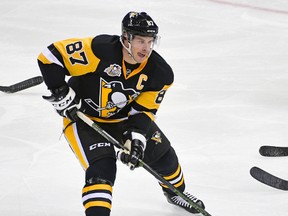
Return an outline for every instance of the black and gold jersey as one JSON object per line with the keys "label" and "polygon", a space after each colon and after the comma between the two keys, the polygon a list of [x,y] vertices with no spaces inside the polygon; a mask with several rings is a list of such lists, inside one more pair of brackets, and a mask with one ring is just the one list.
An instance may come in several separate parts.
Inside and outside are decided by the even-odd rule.
{"label": "black and gold jersey", "polygon": [[132,125],[141,129],[146,130],[149,126],[149,121],[153,120],[158,109],[168,88],[172,85],[174,77],[172,69],[166,62],[157,52],[153,51],[149,58],[143,63],[132,66],[123,62],[122,45],[119,40],[119,36],[105,35],[100,35],[95,37],[81,38],[74,38],[56,42],[47,47],[38,57],[39,65],[45,82],[49,89],[58,87],[65,82],[65,76],[71,76],[68,83],[74,90],[77,96],[82,99],[86,114],[91,118],[97,121],[104,122],[117,122],[125,120],[129,118]]}

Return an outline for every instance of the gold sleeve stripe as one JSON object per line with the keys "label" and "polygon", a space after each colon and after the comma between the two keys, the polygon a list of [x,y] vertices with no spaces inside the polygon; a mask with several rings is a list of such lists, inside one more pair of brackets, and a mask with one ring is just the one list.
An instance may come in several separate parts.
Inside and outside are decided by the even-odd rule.
{"label": "gold sleeve stripe", "polygon": [[40,55],[39,54],[38,58],[42,63],[46,64],[50,64],[54,63],[62,67],[64,67],[62,63],[56,58],[48,48],[44,49]]}
{"label": "gold sleeve stripe", "polygon": [[[90,38],[81,38],[83,39],[75,38],[69,39],[57,42],[53,44],[62,56],[64,61],[65,68],[66,67],[72,76],[78,76],[86,74],[95,71],[100,61],[100,59],[95,56],[93,52],[91,47],[92,45],[92,37],[88,37]],[[69,54],[66,49],[71,49]],[[78,45],[81,44],[81,46]]]}
{"label": "gold sleeve stripe", "polygon": [[91,201],[84,205],[85,209],[87,209],[91,207],[107,207],[105,208],[111,209],[111,204],[109,202],[101,201]]}
{"label": "gold sleeve stripe", "polygon": [[156,103],[156,99],[158,95],[159,92],[151,91],[147,92],[142,92],[139,97],[137,97],[135,101],[140,105],[149,109],[155,109],[157,110],[159,108],[160,104],[158,103]]}
{"label": "gold sleeve stripe", "polygon": [[112,194],[112,186],[105,184],[98,184],[96,185],[88,186],[83,188],[82,192],[83,194],[93,190],[107,190],[111,192]]}
{"label": "gold sleeve stripe", "polygon": [[64,118],[63,119],[63,124],[66,129],[64,133],[65,136],[68,142],[74,153],[78,159],[85,171],[87,169],[89,165],[83,149],[82,148],[81,144],[76,132],[74,131],[77,131],[75,124],[73,124],[70,126],[66,127],[70,122],[68,119]]}
{"label": "gold sleeve stripe", "polygon": [[[159,107],[161,102],[162,102],[163,98],[166,91],[171,85],[166,85],[159,91],[152,91],[142,92],[139,97],[137,97],[135,101],[140,105],[145,107],[149,109],[156,109],[156,111]],[[164,91],[164,94],[163,93]]]}

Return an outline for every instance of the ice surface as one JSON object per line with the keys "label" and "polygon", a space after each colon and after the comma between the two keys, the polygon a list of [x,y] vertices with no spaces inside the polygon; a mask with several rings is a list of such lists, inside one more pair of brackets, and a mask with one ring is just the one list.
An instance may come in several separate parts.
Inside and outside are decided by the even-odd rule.
{"label": "ice surface", "polygon": [[[184,173],[188,190],[205,202],[208,211],[214,216],[286,216],[288,211],[287,193],[261,184],[250,177],[249,170],[252,166],[257,165],[283,178],[288,179],[288,174],[286,168],[287,158],[263,158],[257,153],[260,145],[271,145],[288,146],[288,39],[288,5],[286,0],[180,0],[176,1],[166,0],[127,0],[123,1],[101,0],[52,0],[48,1],[26,0],[1,0],[0,9],[1,85],[9,85],[40,74],[36,60],[39,53],[52,42],[66,38],[91,36],[103,33],[119,34],[121,18],[130,10],[145,11],[151,15],[160,27],[162,39],[158,52],[170,63],[175,73],[175,83],[168,93],[158,113],[158,123],[171,141],[178,154]],[[84,215],[81,200],[84,172],[61,134],[61,120],[53,110],[50,104],[42,100],[41,95],[48,94],[44,84],[18,93],[10,94],[0,93],[0,138],[1,142],[0,161],[0,215],[7,216],[74,216]],[[125,165],[119,164],[116,184],[114,188],[112,216],[132,215],[137,216],[155,215],[160,216],[191,215],[186,212],[167,204],[155,179],[141,168],[131,172]]]}

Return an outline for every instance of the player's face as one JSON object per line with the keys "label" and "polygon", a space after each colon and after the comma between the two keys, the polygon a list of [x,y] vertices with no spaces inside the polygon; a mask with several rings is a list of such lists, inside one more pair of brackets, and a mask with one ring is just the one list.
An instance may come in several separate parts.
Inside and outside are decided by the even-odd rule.
{"label": "player's face", "polygon": [[149,55],[152,50],[154,45],[154,41],[155,41],[153,37],[145,37],[136,35],[132,40],[131,43],[132,48],[131,49],[134,59],[139,63],[141,63],[145,61],[149,56]]}

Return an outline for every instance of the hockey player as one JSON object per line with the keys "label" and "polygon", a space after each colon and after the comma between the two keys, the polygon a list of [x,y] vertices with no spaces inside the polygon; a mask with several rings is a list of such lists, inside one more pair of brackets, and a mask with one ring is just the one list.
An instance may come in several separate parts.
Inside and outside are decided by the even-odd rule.
{"label": "hockey player", "polygon": [[[74,38],[56,42],[47,47],[38,57],[38,63],[46,85],[51,92],[51,96],[42,97],[52,103],[57,112],[63,117],[65,137],[85,171],[85,183],[82,193],[83,204],[87,216],[106,216],[110,215],[112,199],[112,190],[116,176],[116,164],[117,158],[129,166],[131,170],[138,166],[138,160],[141,159],[177,188],[187,194],[187,196],[201,207],[205,208],[203,202],[185,191],[184,177],[175,152],[167,138],[154,121],[156,113],[164,97],[166,91],[173,83],[173,71],[165,61],[153,48],[159,41],[157,25],[146,12],[130,12],[122,19],[122,36],[110,35],[100,35],[95,37],[79,38]],[[78,119],[76,112],[80,110],[98,124],[111,135],[129,148],[129,152],[118,151],[116,157],[114,146],[82,121]],[[160,184],[168,201],[192,213],[197,212],[194,208],[181,198],[169,190],[167,186]],[[68,82],[64,81],[66,76],[71,76]]]}

